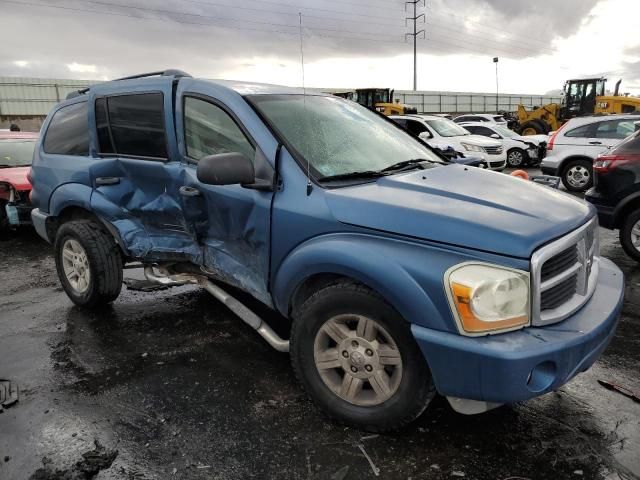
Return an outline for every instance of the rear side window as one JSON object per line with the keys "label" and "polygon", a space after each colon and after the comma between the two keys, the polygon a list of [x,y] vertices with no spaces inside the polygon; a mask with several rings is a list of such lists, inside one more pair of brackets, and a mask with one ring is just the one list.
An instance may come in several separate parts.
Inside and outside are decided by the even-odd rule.
{"label": "rear side window", "polygon": [[571,137],[588,138],[592,136],[591,133],[593,129],[593,125],[583,125],[585,126],[578,127],[568,131],[563,135],[566,137]]}
{"label": "rear side window", "polygon": [[121,95],[103,98],[96,100],[95,108],[96,112],[96,124],[100,153],[139,157],[167,159],[166,137],[164,122],[164,102],[162,93],[145,93],[143,94]]}
{"label": "rear side window", "polygon": [[595,134],[595,138],[621,139],[625,138],[634,132],[635,128],[634,124],[632,120],[613,120],[611,121],[600,122],[597,127]]}
{"label": "rear side window", "polygon": [[79,156],[88,156],[89,152],[88,107],[88,103],[84,102],[67,106],[62,108],[55,113],[46,132],[43,147],[45,152],[51,154],[55,154]]}
{"label": "rear side window", "polygon": [[236,152],[241,153],[251,160],[255,158],[255,149],[243,132],[227,112],[216,105],[196,98],[186,97],[184,110],[185,140],[187,156],[195,160],[199,160],[206,156],[224,153]]}
{"label": "rear side window", "polygon": [[418,121],[408,120],[407,123],[407,130],[411,133],[416,136],[418,136],[422,133],[428,131],[427,127]]}

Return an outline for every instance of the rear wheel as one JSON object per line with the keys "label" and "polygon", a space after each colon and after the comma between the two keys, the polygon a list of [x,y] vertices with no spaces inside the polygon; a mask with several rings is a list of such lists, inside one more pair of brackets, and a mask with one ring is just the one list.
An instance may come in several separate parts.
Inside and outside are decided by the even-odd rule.
{"label": "rear wheel", "polygon": [[507,152],[507,162],[508,166],[512,168],[516,168],[522,166],[525,162],[525,153],[523,149],[513,148]]}
{"label": "rear wheel", "polygon": [[61,283],[69,298],[77,305],[88,307],[92,307],[106,304],[116,299],[120,293],[123,275],[123,262],[120,250],[113,238],[97,222],[90,220],[79,220],[65,223],[58,230],[55,243],[55,256],[57,272]]}
{"label": "rear wheel", "polygon": [[639,262],[640,262],[640,210],[632,211],[623,222],[622,226],[619,233],[620,242],[624,250],[630,257]]}
{"label": "rear wheel", "polygon": [[366,287],[349,281],[343,281],[323,288],[310,297],[294,315],[291,338],[291,359],[298,379],[321,410],[334,419],[357,428],[376,432],[396,429],[407,424],[420,415],[436,394],[431,375],[425,360],[412,335],[408,325],[388,303]]}
{"label": "rear wheel", "polygon": [[566,189],[573,192],[583,192],[589,189],[593,183],[592,162],[582,159],[570,161],[565,167],[562,174],[562,181]]}

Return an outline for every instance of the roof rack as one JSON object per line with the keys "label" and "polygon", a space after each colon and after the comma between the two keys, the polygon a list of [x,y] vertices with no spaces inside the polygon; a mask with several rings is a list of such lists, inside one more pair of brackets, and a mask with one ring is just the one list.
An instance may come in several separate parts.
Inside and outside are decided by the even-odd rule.
{"label": "roof rack", "polygon": [[[192,77],[191,75],[181,70],[175,69],[168,69],[168,70],[152,72],[140,74],[119,78],[112,80],[113,81],[118,81],[151,77],[156,76],[172,76],[180,78],[181,77]],[[67,95],[66,100],[70,99],[75,98],[86,93],[90,90],[90,86],[86,88],[71,92]]]}

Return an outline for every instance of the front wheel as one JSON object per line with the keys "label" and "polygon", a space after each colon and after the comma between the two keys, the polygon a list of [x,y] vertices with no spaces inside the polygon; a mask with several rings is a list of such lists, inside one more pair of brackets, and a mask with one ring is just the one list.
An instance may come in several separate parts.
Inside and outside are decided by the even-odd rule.
{"label": "front wheel", "polygon": [[514,148],[509,150],[507,154],[507,164],[512,168],[516,168],[522,166],[525,162],[525,153],[522,149]]}
{"label": "front wheel", "polygon": [[624,220],[619,233],[620,242],[624,250],[630,257],[639,262],[640,262],[640,209],[633,212]]}
{"label": "front wheel", "polygon": [[345,424],[369,431],[380,432],[399,428],[411,422],[421,414],[435,395],[434,384],[427,364],[411,333],[409,326],[389,304],[366,287],[349,281],[343,281],[326,287],[312,295],[294,315],[291,338],[291,354],[294,370],[300,382],[315,402],[328,416]]}
{"label": "front wheel", "polygon": [[123,275],[123,264],[122,255],[118,246],[112,237],[96,222],[89,220],[80,220],[64,223],[58,230],[55,242],[55,256],[57,273],[63,288],[69,297],[75,304],[86,307],[92,307],[106,304],[116,299],[121,291]]}
{"label": "front wheel", "polygon": [[583,192],[587,190],[592,186],[593,182],[592,163],[586,160],[573,160],[566,165],[561,178],[566,189],[573,192]]}

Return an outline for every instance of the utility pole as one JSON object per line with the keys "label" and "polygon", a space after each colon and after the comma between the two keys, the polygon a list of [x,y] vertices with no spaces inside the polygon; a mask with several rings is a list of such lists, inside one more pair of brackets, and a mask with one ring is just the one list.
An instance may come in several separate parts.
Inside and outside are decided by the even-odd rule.
{"label": "utility pole", "polygon": [[424,23],[426,23],[426,17],[424,13],[417,15],[417,4],[422,2],[425,7],[425,0],[410,0],[405,2],[405,12],[407,5],[413,5],[413,17],[407,17],[405,20],[405,27],[408,19],[409,20],[413,21],[413,33],[405,33],[405,42],[408,35],[413,37],[413,61],[414,67],[413,90],[417,91],[417,38],[419,34],[423,34],[423,38],[426,37],[424,29],[419,31],[417,29],[417,20],[422,18]]}
{"label": "utility pole", "polygon": [[498,73],[498,66],[499,58],[494,56],[493,61],[495,63],[496,81],[496,114],[498,113],[499,109],[499,94]]}

